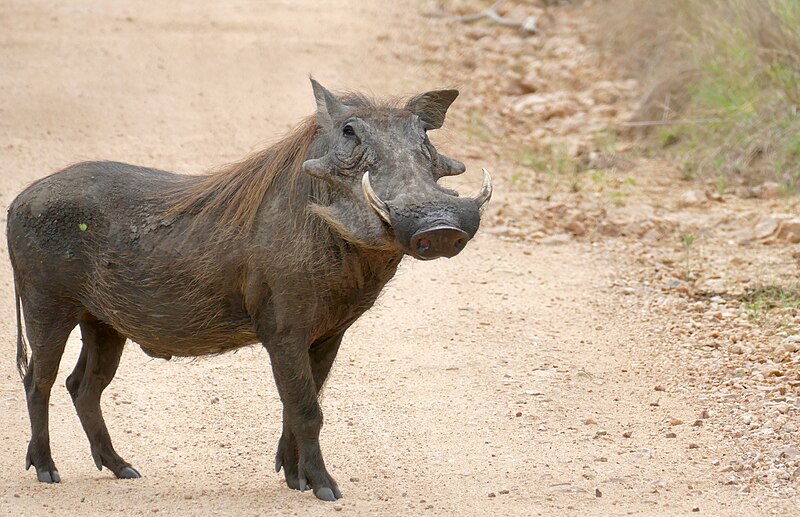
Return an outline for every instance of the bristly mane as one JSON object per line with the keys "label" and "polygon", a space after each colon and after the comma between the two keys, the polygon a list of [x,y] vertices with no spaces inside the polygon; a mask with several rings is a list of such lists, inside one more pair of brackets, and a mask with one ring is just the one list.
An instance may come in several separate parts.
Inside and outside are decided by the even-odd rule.
{"label": "bristly mane", "polygon": [[[302,164],[317,136],[319,128],[315,115],[306,118],[279,142],[263,150],[252,154],[239,161],[206,175],[192,177],[192,181],[182,182],[172,191],[160,196],[169,200],[170,206],[165,215],[172,216],[191,214],[198,220],[211,216],[212,224],[226,235],[233,233],[247,233],[252,229],[259,209],[265,196],[281,174],[287,174],[285,185],[294,186],[303,173]],[[395,108],[398,101],[393,99],[379,103],[361,94],[349,92],[340,98],[344,104],[354,108]]]}
{"label": "bristly mane", "polygon": [[262,201],[278,176],[283,173],[289,174],[289,183],[294,184],[298,175],[302,174],[302,164],[316,136],[318,128],[315,117],[308,117],[277,143],[207,175],[192,177],[192,181],[182,182],[172,191],[164,195],[170,202],[166,216],[191,214],[200,219],[213,215],[213,226],[246,232],[252,228]]}

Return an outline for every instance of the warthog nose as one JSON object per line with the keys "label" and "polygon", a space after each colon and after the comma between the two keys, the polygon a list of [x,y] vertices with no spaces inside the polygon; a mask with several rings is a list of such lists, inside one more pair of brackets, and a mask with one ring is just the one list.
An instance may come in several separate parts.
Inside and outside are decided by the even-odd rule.
{"label": "warthog nose", "polygon": [[416,256],[421,259],[433,259],[443,257],[449,258],[458,254],[465,246],[469,239],[468,233],[453,227],[437,227],[432,229],[427,230],[414,234],[411,239],[410,245],[411,249]]}

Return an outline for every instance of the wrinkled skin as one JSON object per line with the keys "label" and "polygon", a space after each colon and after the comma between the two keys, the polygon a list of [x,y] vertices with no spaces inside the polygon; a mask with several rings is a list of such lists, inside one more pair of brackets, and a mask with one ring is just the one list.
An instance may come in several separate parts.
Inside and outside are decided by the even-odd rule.
{"label": "wrinkled skin", "polygon": [[[79,324],[84,342],[78,362],[66,382],[98,468],[106,467],[120,478],[137,478],[141,474],[115,451],[100,408],[100,397],[114,376],[127,338],[138,343],[147,354],[166,359],[219,353],[259,342],[267,349],[283,408],[283,427],[275,462],[276,470],[283,469],[289,488],[311,489],[320,500],[337,500],[342,493],[325,466],[318,439],[324,418],[317,399],[348,327],[372,305],[405,254],[424,259],[455,255],[478,229],[480,208],[489,197],[461,198],[436,184],[438,177],[464,172],[463,163],[439,155],[426,137],[426,131],[440,127],[457,91],[445,90],[419,95],[402,108],[378,107],[359,97],[339,99],[312,80],[318,111],[300,162],[286,162],[259,198],[251,228],[222,222],[227,204],[205,212],[191,208],[174,214],[174,202],[163,192],[187,192],[206,180],[199,176],[186,176],[114,162],[89,162],[75,165],[36,182],[16,198],[9,209],[7,234],[16,287],[19,336],[17,362],[24,379],[32,431],[26,459],[42,482],[61,481],[51,455],[48,422],[49,397],[69,332]],[[22,331],[21,313],[32,353],[29,363]],[[280,151],[279,144],[263,153],[263,163]],[[370,202],[366,184],[379,199]],[[259,171],[262,155],[256,155],[254,170]],[[232,181],[240,181],[239,169],[233,169]]]}

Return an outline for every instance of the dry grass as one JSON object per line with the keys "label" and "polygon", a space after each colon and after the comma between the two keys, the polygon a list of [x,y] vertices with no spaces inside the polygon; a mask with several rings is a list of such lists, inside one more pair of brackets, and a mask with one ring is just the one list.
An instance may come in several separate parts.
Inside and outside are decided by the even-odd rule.
{"label": "dry grass", "polygon": [[603,21],[597,32],[597,40],[611,57],[650,88],[637,115],[639,120],[672,121],[668,124],[651,126],[653,145],[673,150],[684,158],[685,175],[727,184],[777,180],[788,190],[798,190],[800,180],[800,0],[606,0],[596,4],[597,18]]}

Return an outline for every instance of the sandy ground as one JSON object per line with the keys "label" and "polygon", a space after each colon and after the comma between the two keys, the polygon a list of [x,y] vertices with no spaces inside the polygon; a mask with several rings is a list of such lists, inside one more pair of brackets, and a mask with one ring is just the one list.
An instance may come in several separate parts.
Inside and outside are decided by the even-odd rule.
{"label": "sandy ground", "polygon": [[[0,346],[6,359],[0,362],[0,515],[104,515],[108,513],[190,515],[324,514],[338,511],[368,515],[435,514],[483,515],[624,514],[757,514],[786,509],[723,484],[712,461],[728,444],[702,426],[690,426],[704,409],[703,394],[680,388],[675,376],[684,358],[661,346],[659,321],[646,321],[610,288],[617,275],[617,259],[606,248],[575,242],[551,248],[503,241],[487,233],[480,235],[459,258],[426,263],[407,261],[378,304],[348,333],[325,392],[322,442],[329,468],[346,497],[331,505],[289,489],[271,467],[280,430],[280,405],[270,374],[267,353],[257,346],[221,357],[166,362],[147,358],[136,345],[128,345],[119,372],[104,397],[104,412],[118,451],[144,474],[142,480],[122,481],[96,469],[63,382],[79,353],[79,335],[71,336],[51,401],[51,448],[64,482],[46,487],[22,469],[30,429],[22,386],[14,369],[13,294],[9,262],[0,261]],[[419,14],[380,2],[332,1],[132,2],[97,5],[92,2],[5,1],[0,6],[0,199],[5,207],[26,184],[74,161],[107,158],[188,172],[204,170],[241,156],[276,137],[314,108],[307,76],[311,72],[328,87],[395,95],[436,87],[413,48],[423,22]],[[447,132],[437,140],[454,156],[458,156],[459,135]],[[480,161],[472,160],[465,183],[478,187]]]}

